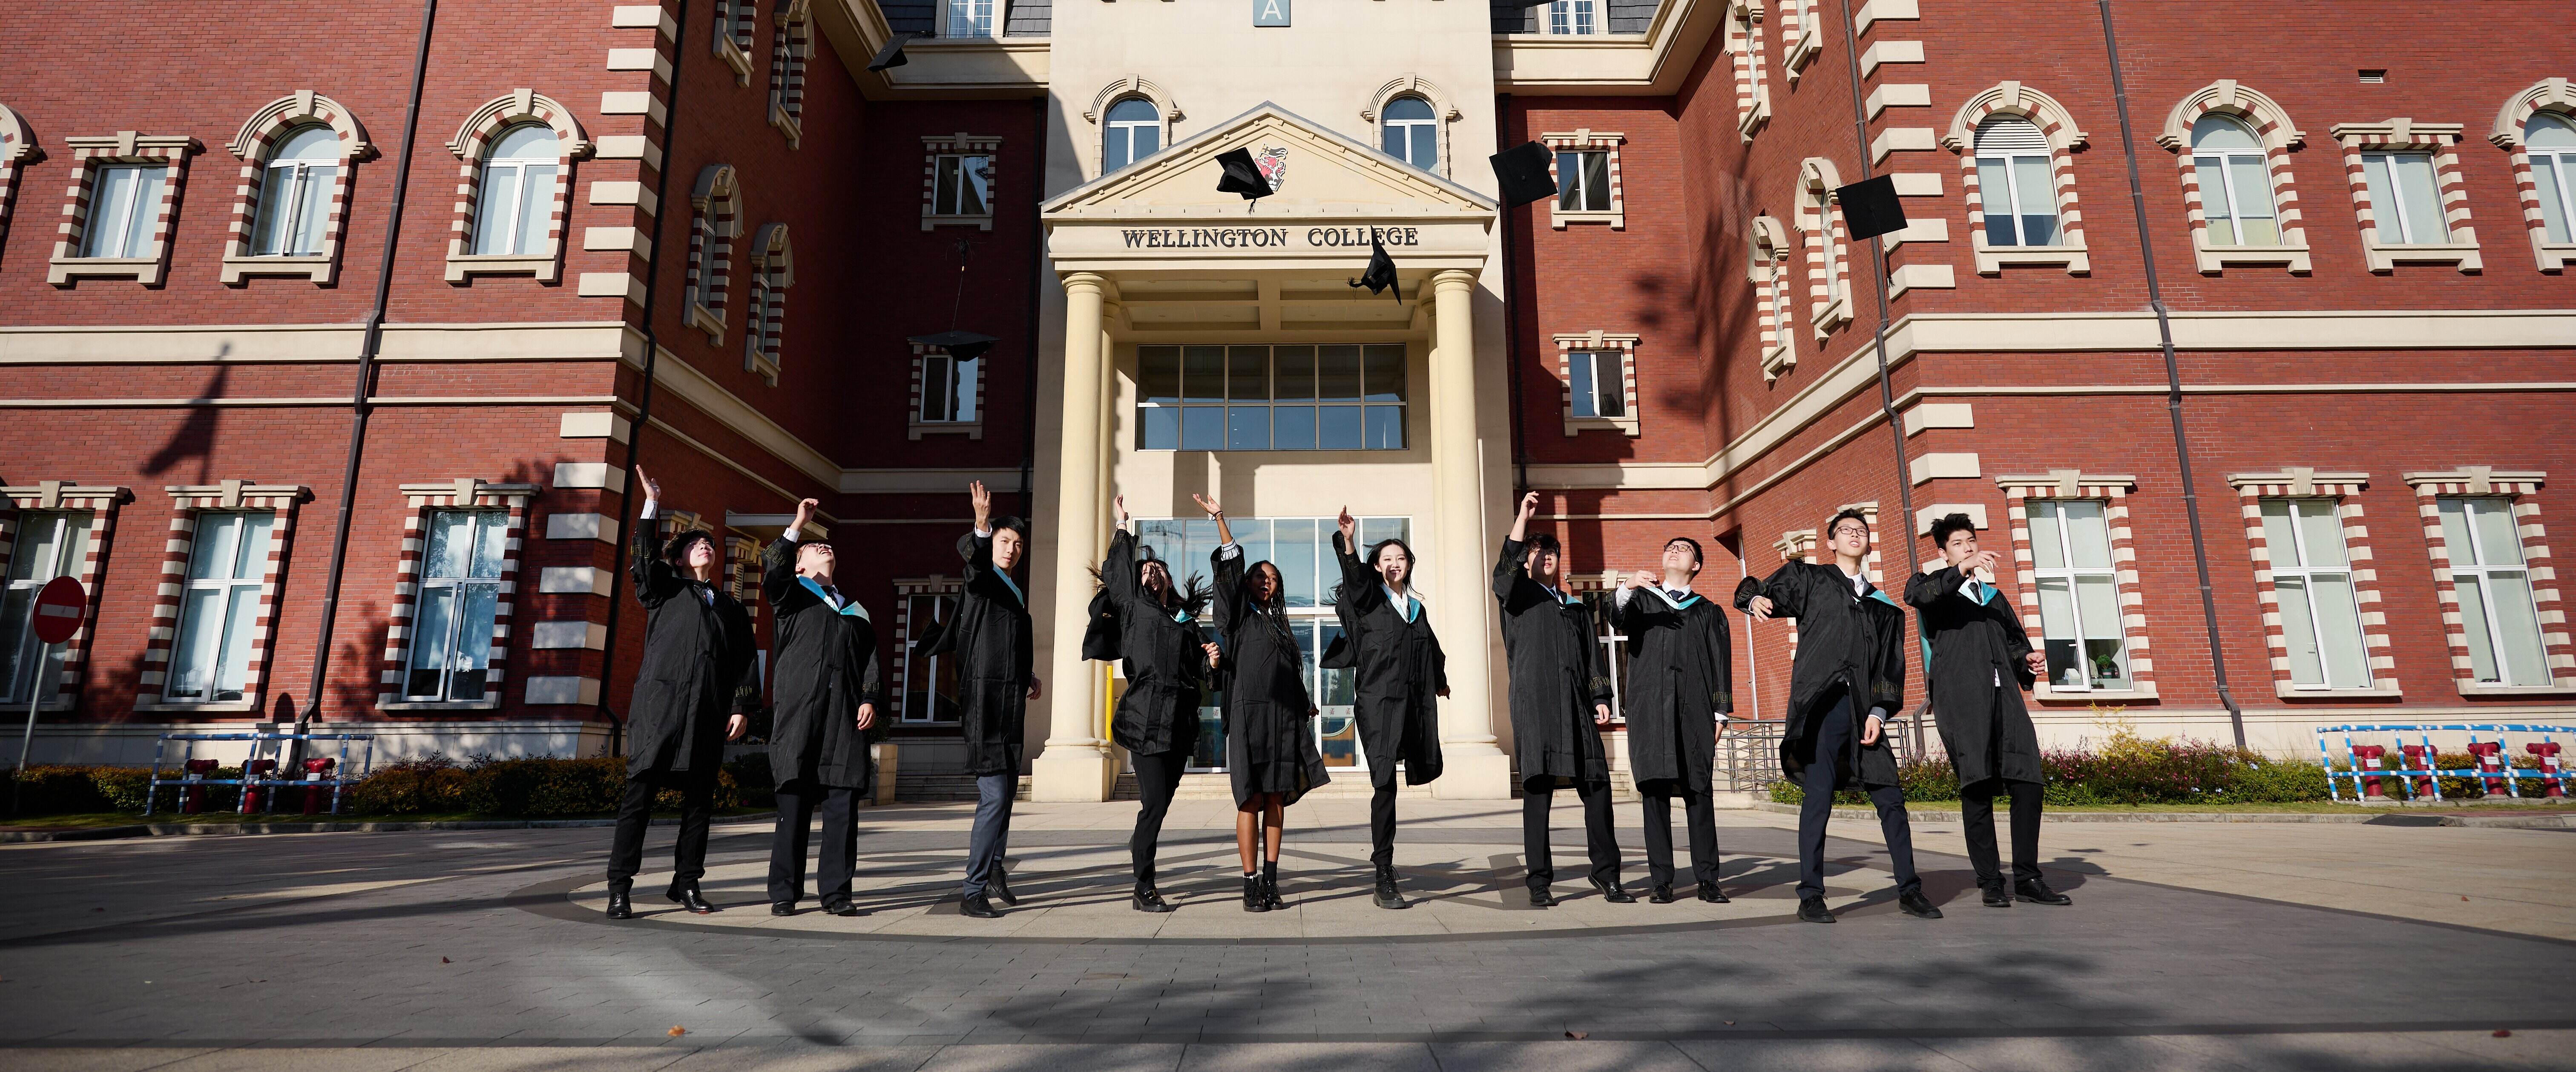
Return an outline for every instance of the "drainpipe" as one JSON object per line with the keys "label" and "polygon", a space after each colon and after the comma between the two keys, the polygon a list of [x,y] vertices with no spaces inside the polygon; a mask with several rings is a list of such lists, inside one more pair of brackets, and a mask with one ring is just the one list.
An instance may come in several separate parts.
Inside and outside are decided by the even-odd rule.
{"label": "drainpipe", "polygon": [[[1911,477],[1907,466],[1904,428],[1893,406],[1893,391],[1886,342],[1890,313],[1884,246],[1880,236],[1868,239],[1873,265],[1872,278],[1876,294],[1878,314],[1874,346],[1883,412],[1891,434],[1901,509],[1899,526],[1908,561],[1907,581],[1920,571],[1919,553],[1914,533],[1914,512],[1911,501]],[[1849,0],[1842,0],[1842,12],[1847,34],[1846,52],[1861,180],[1872,178],[1872,165],[1858,59],[1860,47]],[[1910,721],[1911,749],[1915,756],[1924,755],[1923,714],[1929,707],[1928,697]]]}
{"label": "drainpipe", "polygon": [[2110,0],[2097,0],[2105,41],[2128,173],[2129,187],[2151,308],[2155,314],[2167,381],[2167,401],[2182,496],[2185,504],[2216,691],[2230,716],[2235,746],[2242,749],[2248,746],[2242,709],[2231,691],[2227,674],[2206,547],[2185,427],[2182,392],[2168,307],[2162,300],[2149,223],[2144,201],[2136,148],[2117,45]]}
{"label": "drainpipe", "polygon": [[[677,163],[673,154],[681,90],[681,73],[686,54],[687,0],[678,0],[673,37],[670,82],[672,99],[665,113],[661,166],[657,168],[653,221],[649,227],[645,293],[641,313],[645,357],[636,418],[630,428],[627,471],[631,474],[637,464],[651,415],[659,349],[654,314],[659,289],[658,267],[662,246],[662,220],[672,211],[666,197],[669,175]],[[626,572],[629,530],[622,528],[613,544],[610,603],[603,633],[603,669],[596,709],[611,725],[607,754],[612,757],[622,754],[624,721],[609,705],[622,600],[618,598],[619,578]],[[621,493],[621,519],[634,498],[630,491]]]}
{"label": "drainpipe", "polygon": [[[352,423],[335,525],[308,699],[296,719],[296,733],[307,733],[324,701],[340,593],[342,588],[351,521],[364,446],[372,410],[371,397],[403,219],[414,144],[436,10],[437,0],[424,0],[402,138],[398,150],[384,243],[371,306],[365,322],[352,401]],[[290,771],[303,754],[300,741],[287,758]]]}
{"label": "drainpipe", "polygon": [[1031,196],[1032,252],[1025,311],[1026,356],[1023,402],[1024,414],[1024,450],[1020,470],[1025,518],[1034,518],[1036,512],[1032,477],[1036,439],[1036,399],[1039,383],[1039,338],[1042,327],[1039,320],[1040,278],[1046,274],[1047,251],[1042,212],[1046,198],[1045,177],[1048,126],[1047,97],[1042,95],[1033,100],[1037,150]]}

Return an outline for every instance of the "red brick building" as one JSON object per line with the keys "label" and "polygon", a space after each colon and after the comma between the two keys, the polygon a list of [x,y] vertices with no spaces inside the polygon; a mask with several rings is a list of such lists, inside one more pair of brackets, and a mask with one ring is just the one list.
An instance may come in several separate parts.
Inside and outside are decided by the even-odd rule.
{"label": "red brick building", "polygon": [[[36,63],[0,68],[0,556],[10,576],[0,705],[42,704],[38,758],[146,762],[158,733],[306,717],[379,734],[390,753],[601,753],[642,640],[619,577],[638,464],[666,488],[665,512],[717,531],[740,568],[813,496],[882,634],[906,772],[943,769],[942,668],[897,651],[953,584],[969,479],[1039,519],[1029,578],[1043,642],[1061,632],[1120,495],[1176,561],[1207,551],[1186,493],[1214,488],[1281,559],[1315,554],[1315,522],[1347,504],[1377,532],[1413,535],[1460,689],[1445,718],[1455,795],[1501,794],[1509,722],[1490,711],[1500,659],[1480,584],[1518,488],[1537,488],[1586,585],[1641,565],[1674,533],[1709,544],[1707,593],[1801,555],[1839,506],[1879,516],[1881,579],[1897,586],[1934,515],[1968,512],[2018,563],[2002,583],[2052,657],[2035,709],[2053,742],[2099,733],[2097,705],[2158,729],[2300,753],[2325,721],[2564,721],[2576,701],[2576,658],[2551,552],[2574,433],[2576,54],[2546,4],[2120,5],[2025,5],[2009,14],[1947,0],[1561,0],[1539,7],[1311,0],[1294,12],[1064,0],[712,0],[519,6],[448,2],[191,6],[139,34],[118,5],[0,16]],[[1107,674],[1053,649],[1030,731],[1041,796],[1104,792],[1117,761],[1098,729]],[[1738,717],[1779,714],[1794,631],[1738,621]],[[40,653],[17,618],[37,582],[67,572],[90,582],[93,618],[64,652]],[[1559,198],[1499,212],[1484,155],[1535,138],[1559,154]],[[1833,187],[1892,174],[1912,225],[1871,247],[1850,240]],[[1253,205],[1212,193],[1217,151],[1278,152],[1279,192]],[[1374,227],[1405,269],[1396,300],[1348,289]],[[904,341],[954,326],[1003,340],[976,363]],[[896,32],[926,33],[885,73],[863,68]]]}

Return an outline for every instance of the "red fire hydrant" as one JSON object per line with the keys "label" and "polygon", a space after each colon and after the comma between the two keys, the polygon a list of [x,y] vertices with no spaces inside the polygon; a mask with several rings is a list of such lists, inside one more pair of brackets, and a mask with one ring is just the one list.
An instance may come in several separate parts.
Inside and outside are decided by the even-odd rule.
{"label": "red fire hydrant", "polygon": [[2468,749],[2476,758],[2479,770],[2484,778],[2484,791],[2487,796],[2498,797],[2508,795],[2507,779],[2501,775],[2506,767],[2502,756],[2503,746],[2501,740],[2469,743]]}
{"label": "red fire hydrant", "polygon": [[[2359,745],[2352,749],[2360,767],[2372,772],[2383,769],[2382,759],[2387,749],[2382,745]],[[2362,776],[2360,780],[2362,795],[2366,801],[2386,800],[2380,776],[2375,773]]]}
{"label": "red fire hydrant", "polygon": [[219,765],[218,761],[210,759],[194,759],[186,762],[185,766],[189,783],[183,786],[181,791],[180,812],[184,814],[197,814],[203,811],[205,788],[201,780],[213,772]]}
{"label": "red fire hydrant", "polygon": [[271,776],[277,766],[277,759],[255,759],[244,763],[244,786],[239,810],[241,814],[248,814],[261,808],[266,800],[269,790],[249,784],[255,780]]}
{"label": "red fire hydrant", "polygon": [[2553,798],[2565,797],[2564,775],[2559,758],[2561,746],[2555,741],[2526,743],[2525,750],[2536,757],[2541,771],[2544,795]]}
{"label": "red fire hydrant", "polygon": [[[2429,771],[2438,760],[2437,755],[2427,744],[2399,744],[2404,757],[2406,768],[2410,770]],[[2437,776],[2428,774],[2414,775],[2411,793],[2417,799],[2436,799],[2439,795]]]}
{"label": "red fire hydrant", "polygon": [[336,758],[310,758],[302,761],[307,785],[304,790],[304,814],[309,815],[319,814],[325,797],[329,795],[321,782],[329,778],[336,763]]}

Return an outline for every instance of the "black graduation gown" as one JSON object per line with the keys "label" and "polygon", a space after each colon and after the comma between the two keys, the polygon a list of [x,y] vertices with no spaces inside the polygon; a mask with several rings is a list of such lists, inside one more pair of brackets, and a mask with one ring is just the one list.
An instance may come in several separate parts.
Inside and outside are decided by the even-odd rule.
{"label": "black graduation gown", "polygon": [[644,651],[629,707],[628,777],[682,773],[693,779],[713,779],[720,766],[727,713],[755,710],[759,701],[759,682],[751,620],[740,604],[722,591],[688,577],[662,557],[663,544],[653,522],[648,519],[636,522],[629,565],[639,601],[647,612]]}
{"label": "black graduation gown", "polygon": [[1641,794],[1667,797],[1711,791],[1718,715],[1731,712],[1731,628],[1725,609],[1693,593],[1678,608],[1659,590],[1628,590],[1617,620],[1630,654],[1628,700],[1625,710],[1632,774]]}
{"label": "black graduation gown", "polygon": [[1392,786],[1397,759],[1403,762],[1407,784],[1422,785],[1439,778],[1443,768],[1435,695],[1445,687],[1445,658],[1425,608],[1418,606],[1411,622],[1387,599],[1381,574],[1360,560],[1337,531],[1333,538],[1343,577],[1336,595],[1336,614],[1344,631],[1323,656],[1323,667],[1356,671],[1356,715],[1373,785]]}
{"label": "black graduation gown", "polygon": [[764,551],[763,591],[773,613],[774,720],[770,743],[771,771],[778,786],[802,779],[827,787],[867,790],[874,786],[874,768],[867,745],[874,731],[859,731],[856,725],[857,708],[864,703],[883,707],[878,646],[872,621],[855,601],[836,611],[794,572],[798,543],[781,537]]}
{"label": "black graduation gown", "polygon": [[[1852,580],[1835,567],[1792,560],[1767,579],[1743,578],[1734,592],[1734,605],[1743,610],[1756,595],[1770,598],[1774,616],[1798,620],[1798,649],[1792,666],[1790,705],[1780,752],[1781,769],[1792,780],[1801,778],[1805,765],[1799,756],[1812,750],[1823,704],[1839,683],[1851,691],[1855,718],[1865,721],[1870,709],[1883,707],[1900,716],[1904,697],[1905,658],[1902,646],[1902,613],[1888,595],[1869,584],[1866,595],[1856,595]],[[1895,757],[1887,734],[1875,745],[1861,747],[1856,725],[1851,751],[1837,758],[1847,783],[1855,772],[1861,785],[1898,785]]]}
{"label": "black graduation gown", "polygon": [[1126,683],[1112,718],[1112,739],[1133,754],[1150,755],[1195,748],[1200,702],[1207,675],[1203,635],[1194,618],[1185,610],[1165,605],[1139,584],[1135,536],[1122,528],[1113,535],[1102,569],[1103,594],[1107,595],[1118,620],[1118,648]]}
{"label": "black graduation gown", "polygon": [[1594,718],[1594,705],[1611,703],[1613,691],[1589,607],[1579,599],[1553,596],[1525,572],[1525,542],[1506,539],[1493,573],[1493,591],[1498,600],[1509,675],[1508,706],[1520,779],[1557,775],[1590,785],[1608,782],[1609,766]]}
{"label": "black graduation gown", "polygon": [[1219,667],[1226,735],[1226,762],[1238,807],[1258,794],[1277,793],[1292,805],[1309,790],[1330,780],[1311,727],[1313,705],[1301,652],[1279,606],[1261,607],[1243,598],[1242,585],[1247,568],[1238,545],[1230,557],[1223,547],[1211,554],[1211,572],[1214,577],[1214,616],[1229,646]]}
{"label": "black graduation gown", "polygon": [[[1963,786],[1995,777],[2033,783],[2045,781],[2034,729],[2020,693],[2034,682],[2025,658],[2033,650],[2019,617],[1993,585],[1984,585],[1985,601],[1973,601],[1960,590],[1967,579],[1955,566],[1912,577],[1906,589],[1907,602],[1919,611],[1925,656],[1927,686],[1937,731]],[[2013,688],[1998,688],[1998,675]]]}
{"label": "black graduation gown", "polygon": [[1024,752],[1027,691],[1033,665],[1031,618],[1024,599],[1001,576],[992,562],[992,537],[969,533],[961,537],[957,547],[966,564],[958,606],[931,653],[957,655],[958,714],[966,751],[966,773],[977,776],[1019,772]]}

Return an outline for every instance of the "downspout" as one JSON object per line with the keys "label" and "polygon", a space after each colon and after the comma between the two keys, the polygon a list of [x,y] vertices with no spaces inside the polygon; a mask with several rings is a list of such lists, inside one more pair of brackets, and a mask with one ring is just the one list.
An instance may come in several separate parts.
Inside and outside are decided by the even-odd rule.
{"label": "downspout", "polygon": [[2182,392],[2168,306],[2162,301],[2156,262],[2118,50],[2110,0],[2097,0],[2104,35],[2127,169],[2131,199],[2151,309],[2155,313],[2167,382],[2167,401],[2182,496],[2186,509],[2214,680],[2218,696],[2230,715],[2235,744],[2240,750],[2248,746],[2242,709],[2230,689],[2224,658],[2210,570],[2185,427]]}
{"label": "downspout", "polygon": [[[324,701],[358,479],[372,408],[370,403],[400,235],[437,0],[424,0],[402,138],[399,146],[384,243],[371,306],[364,325],[356,379],[352,397],[352,423],[333,538],[308,699],[296,718],[296,733],[307,733]],[[301,756],[300,741],[289,757],[289,770]]]}
{"label": "downspout", "polygon": [[[682,68],[686,53],[687,0],[678,0],[673,34],[670,82],[671,102],[665,113],[661,158],[656,177],[653,221],[649,227],[645,291],[641,311],[644,358],[636,417],[630,428],[626,470],[630,475],[635,469],[651,414],[659,349],[654,314],[659,289],[658,264],[664,244],[661,239],[662,223],[671,210],[666,196],[669,175],[676,164],[672,148],[675,143]],[[628,530],[622,528],[613,543],[610,604],[603,630],[602,678],[595,710],[610,722],[608,756],[622,755],[623,721],[609,706],[609,679],[614,673],[616,642],[623,602],[618,598],[619,580],[627,569]],[[630,491],[621,493],[621,520],[634,497]]]}
{"label": "downspout", "polygon": [[1024,448],[1020,471],[1024,504],[1023,517],[1033,518],[1036,514],[1033,481],[1037,402],[1042,325],[1039,321],[1040,279],[1046,273],[1047,249],[1043,218],[1043,204],[1046,199],[1045,176],[1048,123],[1046,95],[1033,98],[1037,157],[1033,170],[1031,209],[1032,253],[1025,310],[1026,357],[1023,401],[1024,415]]}
{"label": "downspout", "polygon": [[[1921,570],[1914,531],[1915,519],[1910,495],[1911,479],[1907,464],[1904,430],[1895,409],[1886,339],[1890,316],[1884,246],[1881,236],[1869,238],[1878,313],[1874,347],[1884,416],[1890,429],[1902,515],[1898,519],[1908,563],[1908,581]],[[1872,164],[1858,58],[1860,47],[1849,0],[1842,0],[1841,7],[1847,35],[1846,54],[1858,149],[1860,180],[1872,178]],[[1921,715],[1930,708],[1928,699],[1916,709],[1916,717],[1909,720],[1912,754],[1923,756],[1925,745]]]}
{"label": "downspout", "polygon": [[[1512,276],[1515,214],[1511,206],[1503,205],[1499,208],[1497,224],[1501,232],[1501,290],[1504,302],[1504,332],[1509,388],[1510,419],[1516,490],[1523,492],[1529,490],[1528,483],[1521,376],[1523,372],[1519,362],[1517,318],[1511,305],[1516,283]],[[1511,93],[1502,93],[1497,96],[1497,150],[1507,149],[1505,128],[1510,119]]]}

